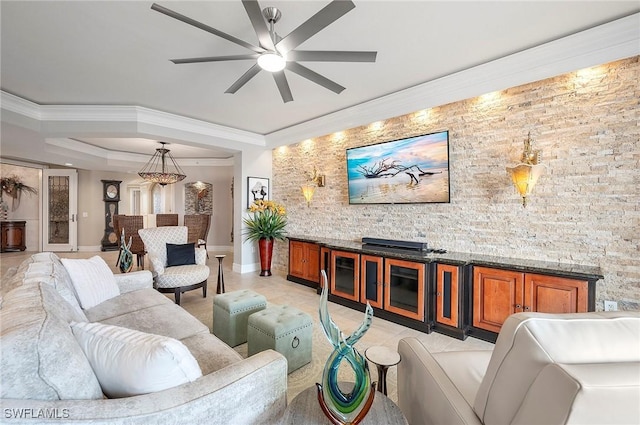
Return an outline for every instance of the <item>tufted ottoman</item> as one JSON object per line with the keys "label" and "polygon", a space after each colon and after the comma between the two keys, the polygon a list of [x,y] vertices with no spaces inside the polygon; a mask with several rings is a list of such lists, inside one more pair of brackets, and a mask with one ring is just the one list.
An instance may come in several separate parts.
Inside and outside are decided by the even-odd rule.
{"label": "tufted ottoman", "polygon": [[271,305],[266,309],[253,314],[249,317],[247,334],[248,340],[248,352],[249,356],[268,349],[273,349],[286,357],[288,362],[288,374],[310,362],[312,358],[312,341],[313,321],[309,315],[293,307]]}
{"label": "tufted ottoman", "polygon": [[240,290],[218,295],[214,297],[213,306],[213,333],[228,345],[234,347],[247,341],[247,323],[248,319],[251,314],[266,308],[266,297],[249,290]]}

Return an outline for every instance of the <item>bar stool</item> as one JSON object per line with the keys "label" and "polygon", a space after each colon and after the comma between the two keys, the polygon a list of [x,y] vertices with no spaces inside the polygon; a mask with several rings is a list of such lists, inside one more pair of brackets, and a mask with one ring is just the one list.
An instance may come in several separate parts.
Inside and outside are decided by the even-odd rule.
{"label": "bar stool", "polygon": [[221,294],[225,293],[224,280],[222,262],[226,255],[216,255],[215,258],[217,258],[219,263],[218,271],[217,286],[216,292],[217,294]]}

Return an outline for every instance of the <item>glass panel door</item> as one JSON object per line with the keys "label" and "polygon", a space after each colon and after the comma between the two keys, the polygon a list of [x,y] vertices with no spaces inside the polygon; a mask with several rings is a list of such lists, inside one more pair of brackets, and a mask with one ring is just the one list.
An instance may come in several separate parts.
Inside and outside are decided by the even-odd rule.
{"label": "glass panel door", "polygon": [[43,176],[43,251],[77,251],[77,170],[67,170],[43,169]]}
{"label": "glass panel door", "polygon": [[355,301],[359,301],[359,254],[350,252],[332,251],[331,258],[332,258],[331,277],[331,294]]}
{"label": "glass panel door", "polygon": [[393,259],[387,259],[385,263],[385,303],[384,307],[388,311],[395,313],[417,320],[424,321],[425,299],[424,295],[425,277],[425,264]]}
{"label": "glass panel door", "polygon": [[366,255],[361,256],[362,277],[361,300],[362,304],[368,301],[372,307],[382,308],[383,304],[382,300],[383,288],[383,258],[381,257]]}

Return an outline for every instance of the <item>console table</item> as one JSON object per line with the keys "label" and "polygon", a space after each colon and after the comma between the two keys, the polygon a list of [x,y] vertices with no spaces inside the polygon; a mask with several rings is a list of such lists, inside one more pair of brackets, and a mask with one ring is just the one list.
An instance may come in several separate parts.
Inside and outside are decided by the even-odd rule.
{"label": "console table", "polygon": [[526,311],[561,313],[595,311],[596,282],[603,278],[599,268],[587,266],[456,252],[432,252],[372,246],[355,241],[289,236],[290,255],[288,280],[320,289],[319,270],[324,270],[328,277],[329,300],[361,311],[368,301],[373,308],[376,316],[427,333],[434,331],[461,339],[471,335],[494,343],[503,323],[510,314]]}
{"label": "console table", "polygon": [[26,236],[26,221],[1,221],[1,245],[0,252],[13,251],[24,251],[26,248],[25,242]]}

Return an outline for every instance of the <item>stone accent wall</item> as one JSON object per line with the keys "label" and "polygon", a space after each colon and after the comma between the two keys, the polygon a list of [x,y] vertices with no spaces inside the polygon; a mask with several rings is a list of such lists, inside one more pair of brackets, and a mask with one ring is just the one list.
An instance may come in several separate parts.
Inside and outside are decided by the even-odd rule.
{"label": "stone accent wall", "polygon": [[[601,310],[605,299],[618,301],[619,309],[640,309],[640,68],[639,56],[398,117],[275,149],[273,153],[273,199],[287,206],[289,219],[287,230],[291,234],[355,240],[365,237],[426,241],[433,247],[454,251],[486,254],[564,263],[599,266],[605,278],[597,283],[597,309]],[[447,204],[373,205],[348,205],[345,149],[449,129],[451,202]],[[543,150],[543,162],[547,167],[524,208],[505,168],[518,162],[528,131],[534,141],[533,148]],[[314,166],[326,177],[326,187],[317,188],[309,208],[301,193],[300,186]],[[286,274],[288,267],[288,244],[279,241],[274,254],[274,270]]]}

